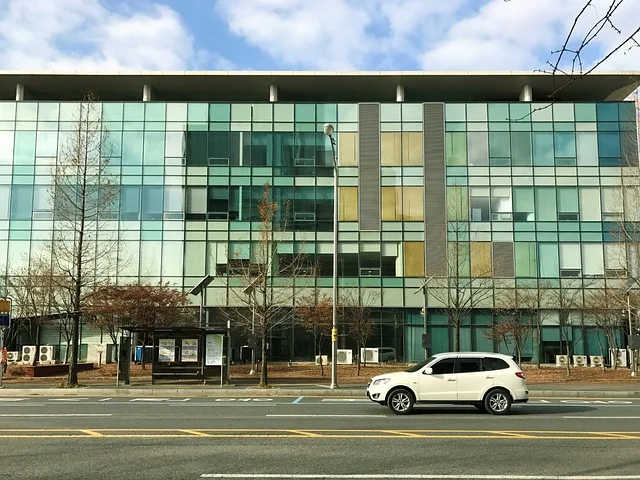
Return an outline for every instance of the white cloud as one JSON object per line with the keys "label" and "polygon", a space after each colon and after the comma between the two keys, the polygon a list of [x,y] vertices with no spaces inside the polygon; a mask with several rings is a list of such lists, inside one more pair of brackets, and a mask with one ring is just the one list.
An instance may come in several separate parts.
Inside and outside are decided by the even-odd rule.
{"label": "white cloud", "polygon": [[188,67],[195,55],[193,41],[178,13],[166,6],[144,3],[144,12],[138,11],[117,12],[110,10],[99,0],[0,0],[0,65],[6,69],[113,69],[128,70],[151,69],[183,69]]}

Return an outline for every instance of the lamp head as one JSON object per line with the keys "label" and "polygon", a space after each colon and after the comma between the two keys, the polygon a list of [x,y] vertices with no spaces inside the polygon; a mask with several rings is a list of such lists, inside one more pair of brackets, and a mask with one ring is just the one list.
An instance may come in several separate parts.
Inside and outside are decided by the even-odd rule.
{"label": "lamp head", "polygon": [[323,130],[324,134],[330,137],[333,135],[334,131],[334,127],[332,124],[328,123],[324,125]]}

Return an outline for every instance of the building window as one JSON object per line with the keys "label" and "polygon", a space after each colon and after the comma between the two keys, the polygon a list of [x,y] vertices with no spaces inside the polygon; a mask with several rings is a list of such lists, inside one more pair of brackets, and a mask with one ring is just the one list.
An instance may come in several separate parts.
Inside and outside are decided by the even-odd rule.
{"label": "building window", "polygon": [[467,134],[464,132],[446,132],[445,142],[446,148],[446,163],[450,166],[467,166]]}
{"label": "building window", "polygon": [[535,221],[534,194],[533,187],[513,187],[513,220],[518,222]]}
{"label": "building window", "polygon": [[536,278],[538,274],[536,252],[536,246],[535,242],[514,242],[515,266],[515,273],[517,278]]}
{"label": "building window", "polygon": [[558,216],[558,221],[579,221],[578,195],[578,191],[576,187],[557,187],[557,194]]}
{"label": "building window", "polygon": [[512,221],[512,208],[511,189],[507,187],[493,187],[491,190],[491,221]]}
{"label": "building window", "polygon": [[489,166],[489,157],[488,134],[487,132],[467,132],[467,140],[468,160],[469,166]]}
{"label": "building window", "polygon": [[423,187],[381,187],[382,215],[382,221],[421,221],[424,219],[423,206],[424,204]]}
{"label": "building window", "polygon": [[468,188],[456,186],[454,187],[447,187],[447,201],[448,221],[468,221],[469,217],[469,203]]}
{"label": "building window", "polygon": [[358,187],[339,187],[339,221],[358,221]]}
{"label": "building window", "polygon": [[536,219],[539,221],[557,221],[556,193],[554,187],[535,187],[535,209],[537,213]]}
{"label": "building window", "polygon": [[575,243],[559,243],[560,251],[560,277],[572,278],[581,277],[582,275],[581,248],[579,244]]}
{"label": "building window", "polygon": [[490,201],[489,188],[470,188],[470,217],[471,221],[482,222],[486,222],[490,221]]}

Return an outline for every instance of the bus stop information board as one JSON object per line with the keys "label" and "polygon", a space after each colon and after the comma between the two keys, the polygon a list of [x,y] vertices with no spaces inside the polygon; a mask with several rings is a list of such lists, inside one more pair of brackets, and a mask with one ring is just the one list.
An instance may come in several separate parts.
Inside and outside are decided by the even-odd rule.
{"label": "bus stop information board", "polygon": [[4,327],[8,327],[10,322],[11,302],[10,300],[6,300],[2,299],[0,302],[0,328]]}
{"label": "bus stop information board", "polygon": [[206,353],[205,366],[221,366],[223,358],[223,335],[215,334],[207,334],[206,337],[205,351]]}

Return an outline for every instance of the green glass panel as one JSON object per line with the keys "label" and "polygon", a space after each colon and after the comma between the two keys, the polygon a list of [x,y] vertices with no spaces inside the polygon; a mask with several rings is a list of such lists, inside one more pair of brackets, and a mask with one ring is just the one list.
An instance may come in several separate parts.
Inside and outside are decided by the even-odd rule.
{"label": "green glass panel", "polygon": [[504,132],[508,132],[510,128],[510,124],[507,122],[490,122],[489,125],[489,131]]}
{"label": "green glass panel", "polygon": [[386,103],[380,105],[380,122],[401,122],[402,118],[401,113],[401,105],[396,103],[397,104],[390,104]]}
{"label": "green glass panel", "polygon": [[141,165],[143,149],[143,139],[142,132],[123,132],[122,143],[122,165]]}
{"label": "green glass panel", "polygon": [[144,152],[143,163],[146,165],[162,165],[164,161],[165,144],[164,143],[164,132],[145,132],[144,137]]}
{"label": "green glass panel", "polygon": [[535,203],[536,219],[540,221],[556,221],[557,219],[556,196],[554,187],[535,187],[535,197],[536,205]]}
{"label": "green glass panel", "polygon": [[509,133],[505,132],[489,132],[489,154],[491,158],[506,158],[510,157],[510,142]]}
{"label": "green glass panel", "polygon": [[620,145],[620,134],[617,132],[598,132],[598,149],[599,157],[604,158],[619,158],[621,150]]}
{"label": "green glass panel", "polygon": [[19,102],[17,106],[17,111],[16,120],[21,121],[35,121],[37,118],[37,112],[38,104],[36,103]]}
{"label": "green glass panel", "polygon": [[144,120],[144,103],[124,103],[124,121],[136,122],[140,122]]}
{"label": "green glass panel", "polygon": [[446,132],[445,139],[447,165],[454,165],[459,166],[466,165],[467,161],[467,150],[466,133],[462,132]]}
{"label": "green glass panel", "polygon": [[554,103],[552,107],[553,111],[553,118],[554,122],[570,122],[574,121],[574,104],[570,103]]}
{"label": "green glass panel", "polygon": [[578,122],[596,122],[596,105],[593,103],[578,103],[574,105],[575,113],[575,120]]}
{"label": "green glass panel", "polygon": [[559,260],[558,245],[555,243],[540,243],[538,246],[538,257],[540,265],[540,277],[545,278],[559,278]]}
{"label": "green glass panel", "polygon": [[532,122],[550,122],[553,118],[552,105],[548,103],[532,103]]}
{"label": "green glass panel", "polygon": [[252,119],[252,104],[231,104],[231,122],[250,122]]}
{"label": "green glass panel", "polygon": [[609,103],[598,103],[596,109],[597,107],[597,122],[604,122],[609,121],[616,122],[619,120],[618,111],[618,104],[613,102]]}
{"label": "green glass panel", "polygon": [[515,268],[515,275],[520,278],[525,277],[536,278],[538,270],[537,266],[536,245],[534,242],[514,242]]}
{"label": "green glass panel", "polygon": [[577,187],[557,187],[558,212],[567,213],[578,213],[578,191]]}
{"label": "green glass panel", "polygon": [[510,120],[516,121],[530,122],[531,109],[530,104],[526,103],[513,103],[509,105]]}
{"label": "green glass panel", "polygon": [[295,104],[295,122],[316,122],[316,105],[307,103],[302,103],[298,104]]}
{"label": "green glass panel", "polygon": [[14,121],[16,113],[16,102],[0,102],[0,120],[5,121]]}
{"label": "green glass panel", "polygon": [[575,125],[574,123],[564,122],[554,122],[553,127],[554,127],[554,131],[565,132],[572,132],[576,130]]}
{"label": "green glass panel", "polygon": [[597,125],[597,129],[599,132],[612,131],[616,132],[620,130],[619,123],[617,122],[598,122]]}
{"label": "green glass panel", "polygon": [[532,137],[530,132],[511,132],[511,152],[513,165],[521,166],[532,165]]}
{"label": "green glass panel", "polygon": [[27,164],[31,165],[35,163],[36,141],[36,131],[17,131],[15,134],[15,142],[14,163],[23,165]]}
{"label": "green glass panel", "polygon": [[[513,187],[513,210],[514,222],[525,222],[531,222],[535,220],[534,195],[533,187]],[[519,225],[516,223],[516,227]]]}
{"label": "green glass panel", "polygon": [[316,121],[320,123],[337,123],[337,104],[316,104]]}
{"label": "green glass panel", "polygon": [[505,103],[489,103],[488,106],[488,117],[489,121],[501,122],[505,122],[509,120],[509,105]]}
{"label": "green glass panel", "polygon": [[189,103],[187,107],[187,120],[190,122],[208,122],[209,109],[209,105],[206,103]]}
{"label": "green glass panel", "polygon": [[145,112],[144,121],[154,121],[161,122],[165,121],[165,117],[166,103],[151,102],[145,104]]}
{"label": "green glass panel", "polygon": [[422,104],[402,104],[402,122],[423,122],[423,108]]}
{"label": "green glass panel", "polygon": [[540,132],[533,132],[533,152],[534,164],[538,166],[554,166],[553,133]]}
{"label": "green glass panel", "polygon": [[59,118],[59,103],[54,103],[44,102],[40,103],[38,111],[38,121],[50,121],[57,122]]}
{"label": "green glass panel", "polygon": [[554,135],[554,141],[555,157],[569,157],[576,158],[576,151],[575,132],[555,132]]}
{"label": "green glass panel", "polygon": [[230,117],[231,105],[222,103],[215,103],[209,105],[209,122],[230,122]]}
{"label": "green glass panel", "polygon": [[466,105],[466,111],[467,121],[472,122],[487,122],[487,105],[483,103],[471,103]]}
{"label": "green glass panel", "polygon": [[636,107],[635,102],[628,101],[626,102],[622,102],[618,104],[619,112],[619,118],[620,122],[631,123],[636,124]]}
{"label": "green glass panel", "polygon": [[489,165],[488,132],[467,132],[467,141],[468,159],[469,165],[476,166],[484,166]]}
{"label": "green glass panel", "polygon": [[466,105],[462,103],[447,103],[445,106],[445,122],[466,122]]}
{"label": "green glass panel", "polygon": [[294,104],[274,104],[274,122],[294,122]]}

